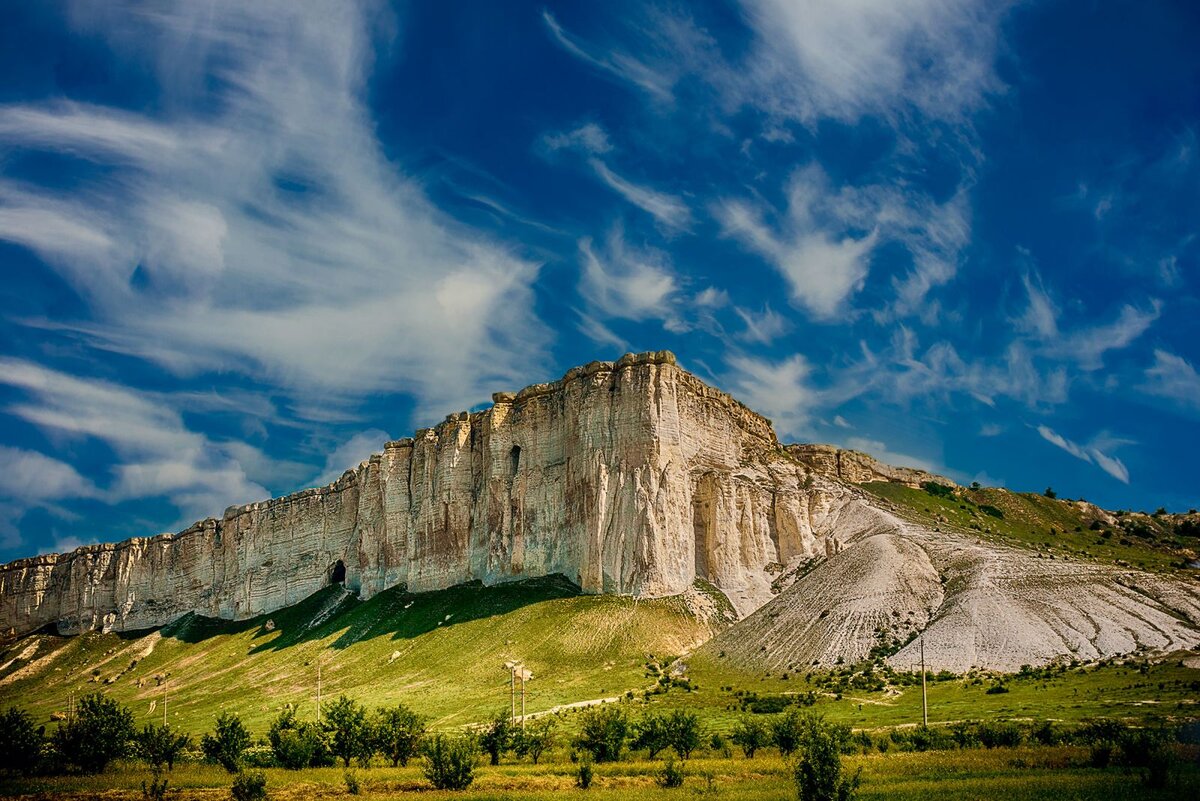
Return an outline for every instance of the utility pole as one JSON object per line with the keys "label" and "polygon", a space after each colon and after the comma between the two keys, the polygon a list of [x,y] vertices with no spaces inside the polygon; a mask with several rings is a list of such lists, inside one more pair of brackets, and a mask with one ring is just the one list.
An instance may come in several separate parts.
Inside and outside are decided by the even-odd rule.
{"label": "utility pole", "polygon": [[164,728],[168,726],[167,712],[168,686],[169,682],[164,680],[163,690],[164,688],[163,709],[163,724]]}
{"label": "utility pole", "polygon": [[521,728],[525,728],[526,711],[525,700],[526,696],[525,687],[527,681],[532,678],[532,672],[527,669],[523,666],[520,666],[521,692]]}
{"label": "utility pole", "polygon": [[920,650],[921,670],[923,721],[923,726],[928,729],[928,710],[926,680],[926,671],[924,653],[924,638],[922,634],[920,641]]}
{"label": "utility pole", "polygon": [[316,716],[318,726],[321,722],[321,693],[322,689],[321,684],[321,663],[318,657],[317,668],[318,668],[317,687],[317,712]]}

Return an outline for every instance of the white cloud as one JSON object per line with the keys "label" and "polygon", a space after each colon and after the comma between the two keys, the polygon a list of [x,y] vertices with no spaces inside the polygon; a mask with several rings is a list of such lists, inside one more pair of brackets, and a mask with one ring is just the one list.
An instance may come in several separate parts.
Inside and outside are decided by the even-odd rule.
{"label": "white cloud", "polygon": [[651,215],[663,226],[674,231],[684,231],[691,225],[692,219],[691,212],[687,205],[678,197],[630,182],[616,174],[597,158],[591,158],[589,164],[601,180],[630,203]]}
{"label": "white cloud", "polygon": [[1129,444],[1129,440],[1121,440],[1102,435],[1094,439],[1092,443],[1082,446],[1062,436],[1044,424],[1035,427],[1039,434],[1046,440],[1078,459],[1097,466],[1114,478],[1128,485],[1130,478],[1128,470],[1121,460],[1106,453],[1101,448],[1108,449],[1124,444]]}
{"label": "white cloud", "polygon": [[321,485],[330,483],[338,478],[347,470],[352,469],[375,453],[382,452],[383,446],[390,438],[387,433],[379,429],[369,429],[353,436],[331,451],[326,460],[324,470],[314,483]]}
{"label": "white cloud", "polygon": [[768,305],[763,308],[762,312],[757,313],[738,307],[733,308],[735,312],[742,320],[746,327],[737,335],[740,340],[769,344],[792,328],[790,322],[784,317],[773,311]]}
{"label": "white cloud", "polygon": [[66,463],[37,452],[0,445],[0,493],[7,498],[27,504],[71,498],[84,498],[97,497],[98,491],[92,483],[79,474],[74,467]]}
{"label": "white cloud", "polygon": [[693,302],[697,306],[711,309],[720,308],[729,303],[728,291],[711,286],[694,295]]}
{"label": "white cloud", "polygon": [[898,467],[905,467],[914,468],[939,475],[950,476],[951,472],[943,466],[930,460],[890,450],[885,442],[861,437],[851,437],[845,443],[846,447],[865,453],[886,464]]}
{"label": "white cloud", "polygon": [[[74,377],[24,360],[0,357],[0,383],[22,390],[30,399],[13,403],[4,410],[56,436],[90,438],[105,442],[118,456],[110,486],[84,495],[116,501],[165,495],[181,511],[180,525],[201,517],[220,514],[227,506],[266,498],[271,494],[261,485],[249,480],[239,460],[250,446],[215,441],[186,427],[180,414],[156,396],[106,382]],[[56,468],[60,491],[80,495],[89,485],[61,468]]]}
{"label": "white cloud", "polygon": [[930,118],[955,122],[982,105],[986,96],[1000,87],[991,67],[997,47],[998,19],[1009,3],[987,3],[966,0],[745,0],[742,11],[757,37],[747,69],[747,80],[737,85],[753,102],[778,114],[810,123],[823,116],[853,122],[870,113],[896,118],[913,109]]}
{"label": "white cloud", "polygon": [[658,318],[671,325],[679,322],[675,308],[679,286],[667,254],[652,248],[633,248],[627,245],[620,227],[611,232],[604,249],[598,251],[589,239],[580,240],[579,246],[583,267],[579,291],[588,301],[590,306],[607,317],[640,321]]}
{"label": "white cloud", "polygon": [[[100,347],[152,360],[180,374],[232,370],[287,389],[300,405],[333,404],[371,393],[403,390],[418,397],[418,422],[433,421],[450,408],[467,408],[497,385],[518,384],[543,357],[550,333],[534,313],[532,285],[539,267],[439,213],[381,149],[364,99],[376,20],[356,4],[241,3],[223,0],[203,11],[181,0],[145,9],[137,4],[74,5],[72,19],[85,34],[103,37],[119,54],[152,64],[163,96],[159,111],[141,114],[101,106],[57,103],[0,106],[0,143],[12,147],[72,153],[103,165],[93,178],[68,190],[0,185],[0,238],[31,248],[63,275],[91,307],[92,321],[71,324]],[[139,264],[145,281],[131,280]]]}
{"label": "white cloud", "polygon": [[621,50],[614,48],[603,49],[594,46],[568,33],[549,10],[544,10],[542,14],[544,22],[553,39],[567,52],[602,72],[638,87],[659,102],[669,103],[673,101],[672,89],[675,78],[660,64],[650,65]]}
{"label": "white cloud", "polygon": [[810,386],[811,367],[803,355],[797,354],[777,362],[737,353],[727,360],[731,372],[724,384],[733,395],[755,411],[771,419],[779,435],[794,438],[801,437],[807,432],[811,413],[819,404],[819,393]]}
{"label": "white cloud", "polygon": [[848,429],[852,429],[855,427],[840,415],[836,415],[833,420],[834,425],[840,428]]}
{"label": "white cloud", "polygon": [[597,155],[607,153],[613,149],[607,133],[604,128],[595,123],[587,123],[569,131],[549,133],[543,136],[542,143],[546,150],[553,152],[564,150],[578,150],[590,155]]}
{"label": "white cloud", "polygon": [[1200,412],[1200,374],[1186,359],[1162,349],[1156,349],[1154,353],[1154,364],[1144,372],[1145,381],[1139,388],[1144,392],[1171,400],[1184,408]]}

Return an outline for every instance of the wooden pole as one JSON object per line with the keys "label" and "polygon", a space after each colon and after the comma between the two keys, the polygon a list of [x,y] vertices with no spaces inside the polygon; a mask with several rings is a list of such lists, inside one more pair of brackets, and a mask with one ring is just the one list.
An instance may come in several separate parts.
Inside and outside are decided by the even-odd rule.
{"label": "wooden pole", "polygon": [[515,666],[510,669],[510,723],[515,722],[516,696],[515,683],[516,685],[516,672],[517,668]]}
{"label": "wooden pole", "polygon": [[525,718],[526,714],[525,701],[525,678],[522,674],[521,689],[521,728],[525,729]]}
{"label": "wooden pole", "polygon": [[167,704],[168,694],[167,696],[168,681],[164,681],[163,715],[163,725],[164,727],[168,726],[167,711]]}
{"label": "wooden pole", "polygon": [[317,666],[318,670],[317,693],[317,712],[316,716],[318,725],[321,723],[321,694],[322,690],[321,683],[321,664],[318,658],[318,664]]}

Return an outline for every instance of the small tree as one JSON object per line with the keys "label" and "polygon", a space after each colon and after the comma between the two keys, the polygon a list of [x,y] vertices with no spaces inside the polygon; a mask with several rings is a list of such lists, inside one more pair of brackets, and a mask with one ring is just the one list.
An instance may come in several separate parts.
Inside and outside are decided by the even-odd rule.
{"label": "small tree", "polygon": [[426,742],[424,757],[425,761],[424,773],[436,789],[453,790],[464,790],[473,782],[475,764],[478,754],[477,746],[472,739],[465,737],[452,738],[438,733]]}
{"label": "small tree", "polygon": [[309,767],[317,767],[332,764],[333,760],[324,730],[314,722],[300,721],[293,707],[287,707],[272,722],[268,732],[268,741],[277,762],[286,769],[297,770]]}
{"label": "small tree", "polygon": [[806,721],[799,709],[792,708],[786,713],[777,717],[772,723],[772,742],[779,750],[781,755],[789,756],[799,748],[803,738]]}
{"label": "small tree", "polygon": [[26,711],[15,706],[0,715],[0,770],[25,775],[31,773],[38,767],[45,738],[44,727],[35,726],[34,718]]}
{"label": "small tree", "polygon": [[671,742],[668,719],[665,714],[655,713],[648,713],[633,724],[632,729],[632,738],[630,746],[635,749],[647,749],[649,758],[653,759],[663,750],[671,746]]}
{"label": "small tree", "polygon": [[861,769],[852,776],[843,775],[843,771],[838,732],[820,717],[810,715],[801,724],[800,755],[794,770],[794,779],[800,801],[851,801],[855,798],[861,778]]}
{"label": "small tree", "polygon": [[185,750],[191,746],[191,739],[187,734],[173,732],[167,725],[147,724],[136,736],[136,750],[139,756],[157,771],[165,765],[168,771],[173,770],[174,763]]}
{"label": "small tree", "polygon": [[215,730],[212,734],[205,734],[201,741],[201,748],[207,759],[220,765],[230,773],[239,773],[243,754],[250,744],[250,736],[239,717],[231,713],[221,713],[217,718]]}
{"label": "small tree", "polygon": [[683,785],[684,779],[684,772],[682,766],[675,762],[674,757],[668,757],[663,767],[656,775],[656,781],[660,787],[667,788],[677,788]]}
{"label": "small tree", "polygon": [[507,713],[501,712],[480,732],[478,740],[479,745],[489,756],[491,766],[499,765],[502,754],[511,748],[513,736],[512,723]]}
{"label": "small tree", "polygon": [[395,707],[379,708],[376,713],[374,725],[375,741],[375,748],[391,761],[393,767],[400,765],[407,766],[409,760],[418,754],[426,729],[425,719],[402,704]]}
{"label": "small tree", "polygon": [[1057,499],[1057,494],[1051,487],[1047,487],[1044,492],[1044,497],[1051,499]]}
{"label": "small tree", "polygon": [[693,751],[701,746],[702,738],[702,728],[698,717],[695,713],[684,710],[675,710],[670,715],[667,722],[668,739],[671,746],[682,760],[688,759]]}
{"label": "small tree", "polygon": [[57,728],[53,741],[56,749],[66,763],[76,766],[85,773],[102,773],[110,762],[127,754],[134,735],[133,718],[131,711],[116,701],[99,693],[95,693],[84,697],[80,700],[77,715]]}
{"label": "small tree", "polygon": [[743,717],[731,736],[732,742],[741,747],[747,759],[754,758],[756,751],[767,746],[771,743],[771,734],[766,723],[756,718],[750,717]]}
{"label": "small tree", "polygon": [[235,801],[263,801],[266,797],[266,775],[261,771],[248,771],[237,773],[231,789],[232,795]]}
{"label": "small tree", "polygon": [[629,723],[624,711],[613,705],[603,705],[587,709],[582,716],[581,732],[574,742],[576,747],[591,754],[594,761],[599,762],[615,761],[619,759],[629,734]]}
{"label": "small tree", "polygon": [[323,726],[329,736],[330,751],[343,760],[345,767],[349,767],[351,759],[358,759],[363,762],[368,762],[374,750],[373,734],[367,718],[367,711],[362,705],[342,694],[325,708]]}
{"label": "small tree", "polygon": [[550,718],[543,718],[532,722],[523,729],[518,730],[515,740],[515,752],[521,757],[528,755],[536,766],[543,753],[553,746],[554,738],[554,721]]}

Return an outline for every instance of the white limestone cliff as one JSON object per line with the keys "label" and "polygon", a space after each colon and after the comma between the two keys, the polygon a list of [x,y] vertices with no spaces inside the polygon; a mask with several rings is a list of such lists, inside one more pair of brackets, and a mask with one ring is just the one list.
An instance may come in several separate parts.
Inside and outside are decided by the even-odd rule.
{"label": "white limestone cliff", "polygon": [[20,560],[0,567],[0,629],[24,633],[49,625],[66,634],[95,629],[131,630],[163,625],[189,612],[240,620],[293,604],[336,579],[365,598],[397,584],[421,592],[472,580],[492,583],[562,573],[586,591],[658,596],[682,593],[700,576],[723,589],[743,615],[771,598],[771,578],[789,559],[836,552],[840,539],[857,530],[844,527],[850,490],[781,448],[768,421],[678,367],[672,354],[658,351],[572,369],[559,381],[494,396],[491,409],[448,416],[442,424],[393,443],[328,486],[228,510],[221,519],[203,520],[181,533],[80,548],[72,552]]}

